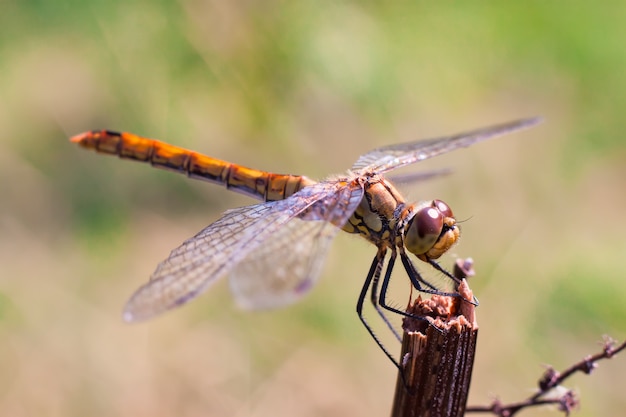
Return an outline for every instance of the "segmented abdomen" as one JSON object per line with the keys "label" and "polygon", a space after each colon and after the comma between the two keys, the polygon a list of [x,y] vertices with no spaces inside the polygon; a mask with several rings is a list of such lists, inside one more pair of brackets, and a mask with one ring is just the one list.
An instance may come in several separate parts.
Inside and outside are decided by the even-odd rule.
{"label": "segmented abdomen", "polygon": [[182,173],[192,178],[200,179],[223,185],[230,189],[264,201],[272,201],[285,199],[306,186],[316,182],[304,176],[277,174],[253,169],[234,164],[152,139],[141,137],[133,134],[103,130],[88,132],[72,137],[71,141],[77,143],[81,146],[95,151],[141,162],[147,162],[156,167]]}

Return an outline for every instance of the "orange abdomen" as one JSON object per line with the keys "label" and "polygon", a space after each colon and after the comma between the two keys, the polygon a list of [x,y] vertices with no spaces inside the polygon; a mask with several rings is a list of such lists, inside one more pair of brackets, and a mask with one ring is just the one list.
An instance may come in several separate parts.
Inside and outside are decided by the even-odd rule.
{"label": "orange abdomen", "polygon": [[230,189],[264,201],[272,201],[285,199],[308,185],[314,184],[314,181],[304,176],[278,174],[247,168],[152,139],[142,137],[132,134],[104,130],[88,132],[72,137],[71,141],[77,143],[83,147],[107,154],[116,155],[122,158],[144,162],[148,162],[153,166],[185,174],[191,178],[200,179],[223,185]]}

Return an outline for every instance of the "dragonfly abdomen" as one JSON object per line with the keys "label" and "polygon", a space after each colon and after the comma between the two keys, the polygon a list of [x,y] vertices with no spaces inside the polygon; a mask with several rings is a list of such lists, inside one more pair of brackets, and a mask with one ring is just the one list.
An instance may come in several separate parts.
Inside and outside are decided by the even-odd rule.
{"label": "dragonfly abdomen", "polygon": [[141,137],[133,134],[103,130],[88,132],[75,136],[70,140],[86,148],[127,159],[143,162],[147,162],[156,167],[184,174],[192,178],[204,180],[223,185],[227,188],[263,201],[272,201],[285,199],[308,185],[316,182],[303,176],[270,173],[245,167],[152,139]]}

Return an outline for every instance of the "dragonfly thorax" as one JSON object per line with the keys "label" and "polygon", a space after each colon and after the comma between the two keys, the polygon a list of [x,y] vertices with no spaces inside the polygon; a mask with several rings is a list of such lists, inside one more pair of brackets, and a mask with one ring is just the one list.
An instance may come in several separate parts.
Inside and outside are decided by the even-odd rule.
{"label": "dragonfly thorax", "polygon": [[379,176],[375,175],[367,178],[364,184],[364,195],[359,205],[343,229],[350,233],[358,233],[378,247],[390,247],[404,244],[407,250],[423,261],[438,258],[450,249],[459,239],[460,232],[451,209],[446,203],[440,200],[433,200],[418,204],[407,204],[399,192],[390,182]]}
{"label": "dragonfly thorax", "polygon": [[374,175],[367,178],[364,184],[364,195],[359,205],[351,217],[342,229],[350,233],[358,233],[378,247],[394,245],[399,217],[399,212],[405,205],[404,199],[396,189],[390,182],[379,176]]}
{"label": "dragonfly thorax", "polygon": [[410,208],[414,209],[405,211],[407,217],[412,216],[405,222],[404,237],[404,243],[407,250],[415,255],[420,259],[424,261],[431,259],[437,259],[451,248],[458,240],[460,235],[460,231],[452,212],[449,206],[441,200],[432,200]]}

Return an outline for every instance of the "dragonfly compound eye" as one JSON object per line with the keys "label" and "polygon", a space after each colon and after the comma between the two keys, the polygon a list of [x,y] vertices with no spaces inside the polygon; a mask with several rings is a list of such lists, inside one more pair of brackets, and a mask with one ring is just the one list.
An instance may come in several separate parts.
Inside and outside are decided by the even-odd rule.
{"label": "dragonfly compound eye", "polygon": [[439,238],[443,227],[444,215],[432,204],[425,206],[419,207],[410,222],[405,237],[405,245],[409,251],[417,255],[425,254],[429,250],[430,250]]}
{"label": "dragonfly compound eye", "polygon": [[405,236],[405,245],[408,250],[422,260],[437,259],[451,247],[458,240],[459,234],[459,230],[457,226],[451,210],[447,204],[440,200],[435,200],[431,202],[417,207],[417,211],[409,223]]}
{"label": "dragonfly compound eye", "polygon": [[453,218],[454,216],[451,209],[450,208],[446,203],[441,200],[435,199],[437,200],[433,200],[432,205],[434,207],[445,217]]}

